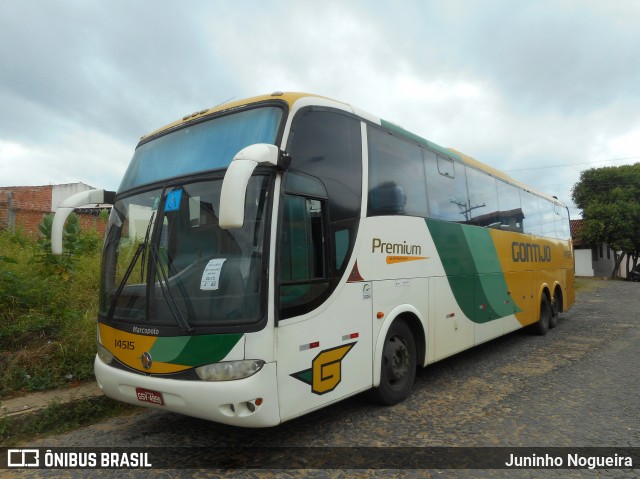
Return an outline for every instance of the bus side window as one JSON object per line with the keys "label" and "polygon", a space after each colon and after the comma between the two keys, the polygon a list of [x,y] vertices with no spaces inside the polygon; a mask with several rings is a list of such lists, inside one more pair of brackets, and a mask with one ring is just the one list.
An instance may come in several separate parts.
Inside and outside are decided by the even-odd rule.
{"label": "bus side window", "polygon": [[538,197],[526,191],[521,191],[521,201],[523,213],[523,225],[524,233],[536,235],[541,235],[542,231],[541,218],[539,207]]}
{"label": "bus side window", "polygon": [[541,235],[546,237],[553,238],[557,237],[556,229],[555,216],[555,205],[547,200],[542,198],[538,198],[540,215],[541,217]]}
{"label": "bus side window", "polygon": [[500,225],[502,230],[523,233],[523,213],[520,201],[520,196],[519,189],[512,185],[501,180],[497,180],[498,198]]}
{"label": "bus side window", "polygon": [[466,167],[467,180],[467,184],[469,195],[469,205],[466,214],[470,223],[478,226],[489,227],[498,227],[500,223],[496,179],[474,168]]}
{"label": "bus side window", "polygon": [[343,229],[334,229],[335,260],[336,262],[335,267],[336,271],[342,269],[345,260],[347,256],[349,246],[350,238],[350,232],[348,228]]}
{"label": "bus side window", "polygon": [[427,217],[427,201],[426,186],[424,182],[424,164],[422,158],[421,148],[415,144],[392,135],[380,129],[368,126],[369,168],[368,216],[385,215],[409,215],[421,217]]}
{"label": "bus side window", "polygon": [[430,217],[449,221],[460,222],[467,222],[468,202],[464,166],[425,149],[423,151]]}
{"label": "bus side window", "polygon": [[554,205],[554,210],[556,213],[556,230],[558,235],[558,239],[567,240],[571,238],[569,227],[569,215],[568,211],[566,207],[562,207],[558,205]]}
{"label": "bus side window", "polygon": [[308,312],[318,306],[324,298],[324,293],[328,291],[329,285],[327,270],[327,243],[325,239],[326,227],[324,201],[290,194],[285,194],[280,250],[280,275],[281,279],[280,294],[281,319]]}

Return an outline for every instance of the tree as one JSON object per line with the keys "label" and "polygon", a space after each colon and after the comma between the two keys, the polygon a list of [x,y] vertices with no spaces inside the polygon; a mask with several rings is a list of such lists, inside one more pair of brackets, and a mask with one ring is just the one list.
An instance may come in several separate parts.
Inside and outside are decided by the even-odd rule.
{"label": "tree", "polygon": [[[637,264],[640,251],[640,163],[613,167],[595,168],[583,171],[578,182],[573,186],[572,197],[577,207],[581,209],[584,222],[580,238],[583,242],[592,246],[605,243],[614,251],[615,265],[611,276],[615,278],[625,254],[633,260],[633,267]],[[627,274],[630,269],[627,261]]]}

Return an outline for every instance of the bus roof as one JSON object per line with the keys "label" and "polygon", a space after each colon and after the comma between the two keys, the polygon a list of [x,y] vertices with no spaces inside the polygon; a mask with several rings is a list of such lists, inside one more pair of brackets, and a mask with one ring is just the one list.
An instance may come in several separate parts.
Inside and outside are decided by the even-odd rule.
{"label": "bus roof", "polygon": [[394,123],[385,120],[357,109],[349,104],[331,99],[320,95],[298,92],[273,92],[273,93],[240,100],[225,102],[214,107],[195,112],[142,137],[141,141],[157,135],[167,130],[171,130],[200,117],[237,109],[253,104],[277,100],[284,102],[292,109],[295,103],[302,98],[317,98],[341,104],[348,109],[359,116],[364,116],[368,120],[375,120],[386,129],[396,134],[435,151],[443,155],[479,170],[483,171],[494,177],[505,181],[560,205],[563,205],[558,199],[534,189],[529,186],[514,179],[508,175],[459,151],[452,148],[445,148],[407,130]]}
{"label": "bus roof", "polygon": [[318,95],[314,95],[306,93],[282,92],[275,92],[270,94],[257,96],[245,99],[225,102],[214,107],[208,108],[186,115],[181,119],[160,128],[148,134],[141,137],[141,141],[161,133],[167,130],[170,130],[199,117],[241,108],[252,104],[270,101],[279,100],[285,102],[291,108],[295,102],[304,97],[310,97],[325,98]]}

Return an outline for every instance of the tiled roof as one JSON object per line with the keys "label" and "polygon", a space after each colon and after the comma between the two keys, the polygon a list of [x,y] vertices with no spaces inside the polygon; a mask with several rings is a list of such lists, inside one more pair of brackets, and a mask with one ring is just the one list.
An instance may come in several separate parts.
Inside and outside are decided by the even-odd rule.
{"label": "tiled roof", "polygon": [[582,219],[577,220],[570,220],[570,230],[574,248],[585,248],[589,246],[583,244],[580,238],[580,232],[582,231],[584,223]]}

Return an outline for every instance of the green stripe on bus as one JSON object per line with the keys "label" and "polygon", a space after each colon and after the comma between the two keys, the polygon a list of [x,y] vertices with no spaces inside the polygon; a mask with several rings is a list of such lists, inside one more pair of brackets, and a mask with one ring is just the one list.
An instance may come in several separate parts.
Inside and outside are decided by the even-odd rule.
{"label": "green stripe on bus", "polygon": [[520,311],[509,296],[506,282],[491,235],[487,229],[435,220],[427,219],[426,222],[441,260],[454,296],[459,306],[467,317],[474,322],[483,323],[513,314]]}
{"label": "green stripe on bus", "polygon": [[433,150],[447,157],[456,159],[460,161],[463,161],[461,157],[455,152],[434,143],[420,136],[410,132],[395,124],[382,119],[381,120],[381,126],[392,132],[399,136],[403,137],[423,146]]}
{"label": "green stripe on bus", "polygon": [[198,366],[218,362],[225,358],[242,337],[244,334],[217,334],[213,335],[184,336],[170,337],[159,337],[149,352],[155,361],[188,366]]}

